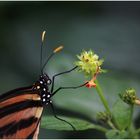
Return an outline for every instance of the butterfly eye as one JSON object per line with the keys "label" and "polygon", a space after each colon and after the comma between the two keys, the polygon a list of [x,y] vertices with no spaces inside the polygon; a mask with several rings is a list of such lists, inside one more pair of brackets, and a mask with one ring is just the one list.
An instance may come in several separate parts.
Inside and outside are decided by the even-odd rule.
{"label": "butterfly eye", "polygon": [[49,78],[47,81],[48,86],[49,85],[51,84],[51,80]]}

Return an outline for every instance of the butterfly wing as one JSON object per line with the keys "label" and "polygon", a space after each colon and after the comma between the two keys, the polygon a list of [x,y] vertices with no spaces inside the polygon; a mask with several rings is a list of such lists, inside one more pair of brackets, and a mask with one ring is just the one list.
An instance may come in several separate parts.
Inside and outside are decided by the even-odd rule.
{"label": "butterfly wing", "polygon": [[8,138],[12,139],[18,138],[16,139],[25,138],[23,139],[30,138],[36,138],[38,137],[39,127],[41,116],[43,109],[41,102],[41,101],[38,90],[33,90],[33,88],[32,87],[28,87],[26,88],[20,88],[9,92],[0,96],[0,138],[3,138],[8,139]]}

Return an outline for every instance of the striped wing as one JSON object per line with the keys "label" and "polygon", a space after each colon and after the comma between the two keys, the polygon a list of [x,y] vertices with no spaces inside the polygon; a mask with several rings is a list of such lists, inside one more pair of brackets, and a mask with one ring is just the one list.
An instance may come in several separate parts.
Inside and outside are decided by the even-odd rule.
{"label": "striped wing", "polygon": [[40,99],[39,92],[38,90],[33,90],[32,87],[28,87],[26,88],[21,88],[11,91],[0,96],[0,138],[4,138],[6,139],[10,138],[11,139],[16,139],[14,138],[20,139],[25,138],[23,139],[30,138],[36,138],[38,137],[39,127],[41,116],[43,109]]}

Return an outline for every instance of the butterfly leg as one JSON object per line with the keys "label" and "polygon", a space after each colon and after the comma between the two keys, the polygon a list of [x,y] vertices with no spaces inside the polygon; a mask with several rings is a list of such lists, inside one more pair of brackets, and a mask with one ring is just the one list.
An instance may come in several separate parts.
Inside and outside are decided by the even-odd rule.
{"label": "butterfly leg", "polygon": [[53,92],[51,96],[55,95],[57,92],[63,89],[74,89],[79,88],[85,86],[88,82],[85,83],[78,86],[70,87],[60,87]]}
{"label": "butterfly leg", "polygon": [[61,118],[56,115],[56,112],[52,103],[50,103],[53,113],[55,118],[64,122],[70,125],[73,129],[74,130],[76,130],[76,128],[69,122]]}
{"label": "butterfly leg", "polygon": [[68,73],[76,69],[77,67],[77,66],[67,71],[56,74],[52,77],[52,81],[51,94],[53,91],[54,87],[54,83],[55,77],[59,76],[60,75]]}

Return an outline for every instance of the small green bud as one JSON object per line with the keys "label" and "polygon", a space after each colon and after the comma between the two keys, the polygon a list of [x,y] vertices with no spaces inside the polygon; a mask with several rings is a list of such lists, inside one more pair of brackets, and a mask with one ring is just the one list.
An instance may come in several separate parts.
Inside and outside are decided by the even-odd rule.
{"label": "small green bud", "polygon": [[105,123],[108,122],[111,118],[110,114],[109,114],[106,112],[100,112],[98,113],[97,114],[97,118],[100,122],[101,121]]}
{"label": "small green bud", "polygon": [[119,95],[122,100],[128,104],[134,105],[132,104],[134,104],[137,97],[136,98],[136,93],[135,89],[131,88],[127,89],[125,91],[120,94]]}

